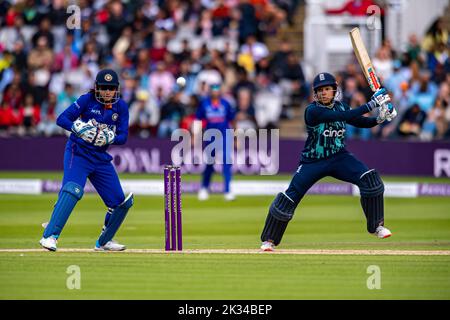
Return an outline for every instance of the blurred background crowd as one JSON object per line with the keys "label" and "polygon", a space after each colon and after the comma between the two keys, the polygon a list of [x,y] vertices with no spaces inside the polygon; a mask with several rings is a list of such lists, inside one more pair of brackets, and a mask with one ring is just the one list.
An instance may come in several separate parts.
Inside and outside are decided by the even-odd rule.
{"label": "blurred background crowd", "polygon": [[[122,98],[130,105],[130,134],[144,138],[152,136],[167,137],[177,128],[189,128],[200,100],[207,96],[210,83],[220,83],[223,95],[237,108],[236,127],[241,128],[278,128],[281,121],[289,121],[293,116],[293,109],[303,107],[313,99],[310,90],[311,76],[303,71],[301,57],[292,50],[293,44],[287,39],[280,39],[279,47],[269,50],[267,39],[279,36],[279,30],[301,22],[295,21],[294,14],[305,2],[300,0],[192,0],[144,0],[132,1],[82,0],[73,2],[62,0],[0,1],[0,136],[48,136],[65,134],[55,123],[57,116],[81,95],[93,87],[95,75],[100,69],[110,67],[120,74]],[[407,50],[403,52],[393,50],[387,36],[373,60],[374,66],[392,97],[399,114],[395,121],[373,129],[347,128],[348,137],[362,139],[450,139],[450,76],[448,30],[439,18],[424,35],[411,35]],[[372,95],[356,61],[351,61],[346,69],[336,75],[340,85],[340,98],[353,107],[363,104]],[[186,85],[181,89],[175,82],[178,77],[186,78]],[[351,8],[352,0],[347,6],[328,14],[339,14]]]}

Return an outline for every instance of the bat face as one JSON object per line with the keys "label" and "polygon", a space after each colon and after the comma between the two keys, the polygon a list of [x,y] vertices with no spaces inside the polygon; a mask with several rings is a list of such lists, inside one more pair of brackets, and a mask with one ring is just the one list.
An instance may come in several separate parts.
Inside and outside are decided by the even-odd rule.
{"label": "bat face", "polygon": [[350,35],[352,43],[353,48],[356,56],[368,83],[370,87],[373,92],[377,91],[381,86],[380,82],[376,74],[366,48],[364,44],[360,33],[359,28],[355,28],[350,31]]}
{"label": "bat face", "polygon": [[368,83],[373,92],[374,92],[381,88],[380,82],[374,71],[373,67],[369,67],[367,70],[368,74],[368,77],[366,76]]}

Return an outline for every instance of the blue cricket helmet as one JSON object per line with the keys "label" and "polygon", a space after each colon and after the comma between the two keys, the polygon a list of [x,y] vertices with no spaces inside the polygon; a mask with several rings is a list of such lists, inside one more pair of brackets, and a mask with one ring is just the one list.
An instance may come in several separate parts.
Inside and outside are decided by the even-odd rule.
{"label": "blue cricket helmet", "polygon": [[[95,81],[95,97],[97,101],[103,104],[113,104],[117,102],[120,98],[120,86],[119,79],[117,74],[114,70],[110,69],[103,69],[97,73]],[[100,88],[110,88],[115,90],[115,94],[111,101],[107,103],[104,101],[100,94]]]}
{"label": "blue cricket helmet", "polygon": [[314,78],[313,83],[313,90],[316,91],[317,91],[318,88],[325,86],[332,86],[336,88],[338,87],[337,82],[335,78],[332,74],[328,73],[320,73]]}

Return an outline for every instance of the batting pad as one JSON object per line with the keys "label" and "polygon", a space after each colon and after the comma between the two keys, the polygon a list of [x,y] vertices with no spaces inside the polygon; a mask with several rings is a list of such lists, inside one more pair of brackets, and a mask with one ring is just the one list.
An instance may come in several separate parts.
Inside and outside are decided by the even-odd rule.
{"label": "batting pad", "polygon": [[103,232],[101,234],[97,242],[98,245],[101,246],[105,245],[108,242],[113,239],[117,231],[120,227],[126,216],[130,208],[132,207],[134,199],[133,197],[133,193],[130,193],[122,203],[112,211],[112,213],[107,225]]}
{"label": "batting pad", "polygon": [[377,227],[384,224],[384,185],[378,173],[374,170],[367,172],[361,179],[360,194],[361,195],[360,202],[367,220],[367,229],[369,233],[374,233]]}
{"label": "batting pad", "polygon": [[76,204],[82,197],[84,192],[81,186],[74,182],[68,182],[62,188],[58,199],[53,211],[52,216],[49,223],[44,231],[43,237],[47,238],[51,236],[58,238]]}
{"label": "batting pad", "polygon": [[293,217],[296,206],[296,204],[283,193],[279,193],[273,202],[270,208],[261,237],[261,241],[273,241],[274,244],[277,245],[281,242],[281,240],[289,222]]}

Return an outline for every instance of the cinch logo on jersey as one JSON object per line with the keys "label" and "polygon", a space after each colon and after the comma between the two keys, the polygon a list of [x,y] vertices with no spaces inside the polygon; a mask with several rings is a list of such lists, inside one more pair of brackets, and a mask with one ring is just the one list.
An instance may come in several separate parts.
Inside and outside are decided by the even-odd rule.
{"label": "cinch logo on jersey", "polygon": [[343,137],[346,131],[345,129],[337,130],[332,130],[332,128],[329,128],[323,132],[323,136],[328,137],[336,137],[340,138]]}

